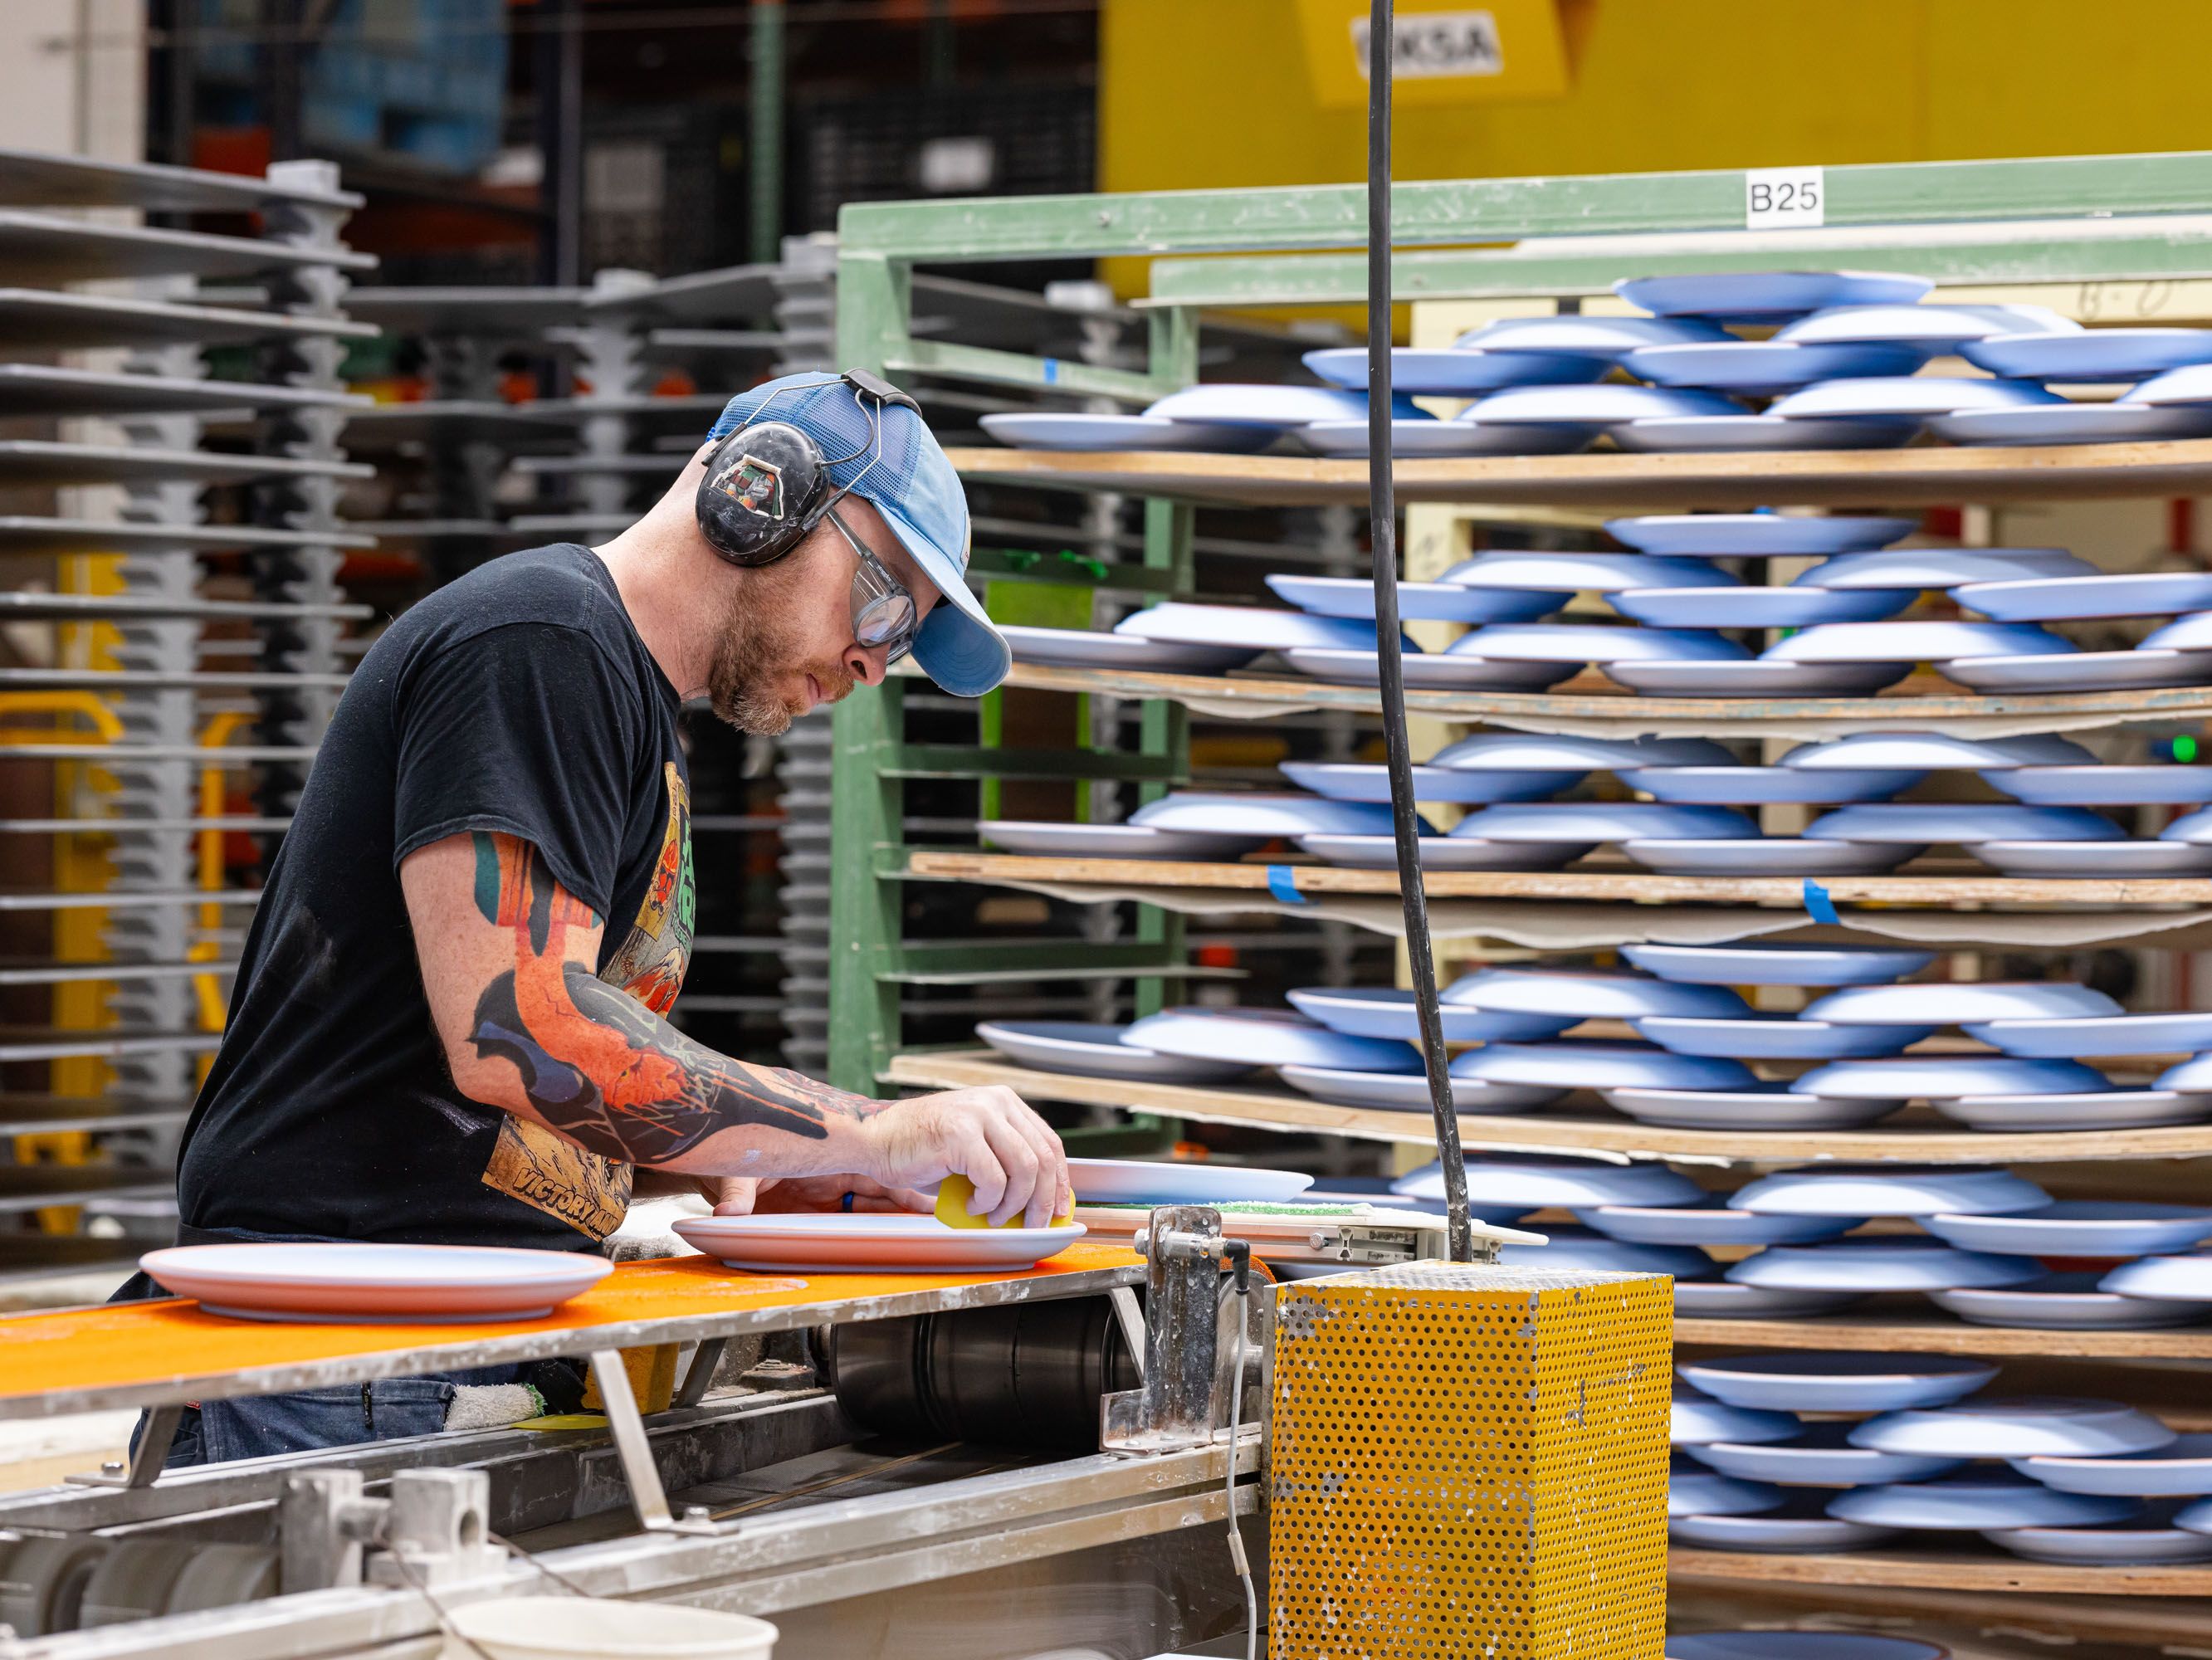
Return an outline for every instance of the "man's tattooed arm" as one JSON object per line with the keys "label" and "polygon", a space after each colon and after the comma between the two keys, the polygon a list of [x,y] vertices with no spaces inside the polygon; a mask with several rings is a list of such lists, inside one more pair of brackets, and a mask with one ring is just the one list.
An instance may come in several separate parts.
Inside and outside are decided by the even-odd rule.
{"label": "man's tattooed arm", "polygon": [[512,964],[483,985],[467,1038],[478,1059],[511,1061],[532,1114],[588,1151],[624,1163],[652,1167],[676,1161],[723,1129],[751,1127],[820,1142],[871,1114],[879,1104],[784,1069],[753,1067],[726,1057],[688,1037],[626,992],[602,982],[572,952],[572,933],[597,935],[600,919],[559,885],[533,845],[508,835],[473,833],[475,909],[512,940]]}

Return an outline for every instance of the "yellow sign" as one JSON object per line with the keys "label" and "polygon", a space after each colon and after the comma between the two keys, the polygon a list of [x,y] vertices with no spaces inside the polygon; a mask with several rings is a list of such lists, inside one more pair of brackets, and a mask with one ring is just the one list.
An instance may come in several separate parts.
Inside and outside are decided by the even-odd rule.
{"label": "yellow sign", "polygon": [[[1490,100],[1561,98],[1568,92],[1567,58],[1555,0],[1398,0],[1395,16],[1393,63],[1394,100],[1401,105],[1439,105]],[[1368,0],[1297,0],[1308,70],[1317,100],[1323,107],[1364,106],[1368,95],[1370,53]]]}

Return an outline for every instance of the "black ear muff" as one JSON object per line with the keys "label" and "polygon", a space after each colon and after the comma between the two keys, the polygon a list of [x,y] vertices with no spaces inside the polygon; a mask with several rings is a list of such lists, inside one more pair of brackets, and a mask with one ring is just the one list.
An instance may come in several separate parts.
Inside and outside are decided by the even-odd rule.
{"label": "black ear muff", "polygon": [[735,565],[755,567],[772,563],[786,556],[814,529],[831,489],[820,450],[806,434],[788,423],[770,421],[739,429],[725,438],[711,455],[696,496],[696,514],[703,536],[720,556]]}

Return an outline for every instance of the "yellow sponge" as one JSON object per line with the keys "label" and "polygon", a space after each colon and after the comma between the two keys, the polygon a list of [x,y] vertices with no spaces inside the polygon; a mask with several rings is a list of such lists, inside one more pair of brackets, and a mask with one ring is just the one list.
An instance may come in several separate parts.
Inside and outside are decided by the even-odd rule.
{"label": "yellow sponge", "polygon": [[[935,1206],[936,1219],[950,1227],[975,1229],[992,1226],[985,1216],[972,1213],[968,1207],[975,1190],[967,1177],[955,1173],[945,1177],[939,1188]],[[1071,1190],[1062,1192],[1060,1208],[1048,1225],[1064,1226],[1073,1225],[1073,1195]],[[999,1226],[1021,1226],[1022,1213],[1017,1213]]]}

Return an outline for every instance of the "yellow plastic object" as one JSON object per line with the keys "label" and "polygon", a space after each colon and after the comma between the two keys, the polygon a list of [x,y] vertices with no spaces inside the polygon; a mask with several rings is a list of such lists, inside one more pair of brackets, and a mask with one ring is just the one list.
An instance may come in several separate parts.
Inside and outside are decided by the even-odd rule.
{"label": "yellow plastic object", "polygon": [[[951,1227],[969,1229],[985,1228],[992,1225],[984,1216],[973,1213],[968,1209],[975,1192],[971,1181],[957,1173],[946,1177],[939,1187],[934,1212],[938,1220]],[[1073,1223],[1073,1195],[1072,1190],[1062,1193],[1060,1207],[1048,1225],[1051,1226],[1068,1226]],[[1017,1213],[999,1226],[1012,1227],[1022,1225],[1023,1213]]]}
{"label": "yellow plastic object", "polygon": [[1667,1276],[1553,1272],[1428,1262],[1291,1284],[1279,1290],[1271,1450],[1271,1657],[1277,1660],[1348,1655],[1382,1660],[1662,1660],[1664,1636],[1673,1285]]}
{"label": "yellow plastic object", "polygon": [[[650,1414],[668,1410],[674,1395],[678,1344],[670,1343],[623,1348],[620,1352],[631,1388],[641,1413]],[[580,1404],[586,1409],[596,1410],[605,1407],[594,1377],[587,1376]]]}
{"label": "yellow plastic object", "polygon": [[574,1432],[599,1430],[606,1427],[608,1420],[603,1414],[586,1413],[547,1414],[520,1420],[510,1425],[509,1428],[542,1432]]}

